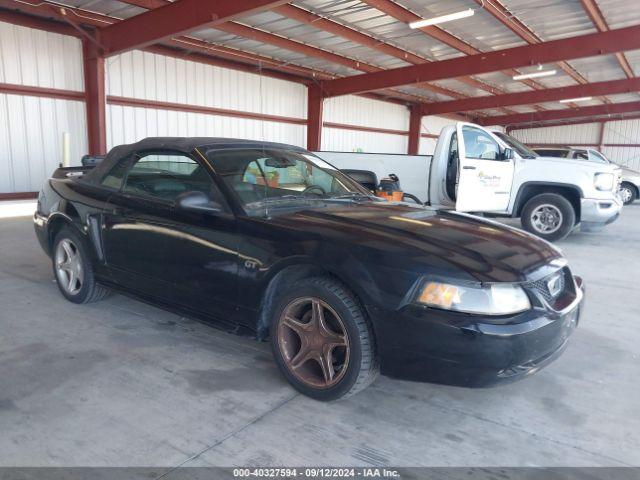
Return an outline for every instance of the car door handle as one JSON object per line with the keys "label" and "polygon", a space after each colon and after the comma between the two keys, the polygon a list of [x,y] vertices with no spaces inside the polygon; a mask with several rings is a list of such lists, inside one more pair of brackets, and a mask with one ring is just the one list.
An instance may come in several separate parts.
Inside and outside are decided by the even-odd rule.
{"label": "car door handle", "polygon": [[477,168],[474,166],[463,166],[463,169],[474,170]]}

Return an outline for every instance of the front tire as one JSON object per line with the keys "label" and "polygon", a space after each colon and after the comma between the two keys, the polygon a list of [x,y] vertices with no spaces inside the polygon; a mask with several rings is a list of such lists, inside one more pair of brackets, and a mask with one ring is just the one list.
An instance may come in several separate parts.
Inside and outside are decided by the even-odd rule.
{"label": "front tire", "polygon": [[300,392],[316,400],[329,401],[350,396],[364,389],[374,381],[379,371],[372,329],[356,298],[340,283],[324,276],[300,280],[277,299],[270,325],[270,333],[272,348],[277,365],[290,384]]}
{"label": "front tire", "polygon": [[628,205],[634,202],[638,198],[637,191],[634,185],[627,182],[623,182],[620,187],[620,195],[623,201],[624,205]]}
{"label": "front tire", "polygon": [[109,290],[95,282],[94,272],[87,248],[82,237],[69,227],[63,227],[57,234],[54,240],[52,260],[54,274],[58,287],[65,298],[74,303],[80,304],[98,301],[104,298],[109,294]]}
{"label": "front tire", "polygon": [[566,198],[561,195],[553,193],[545,193],[534,196],[526,203],[521,214],[521,221],[523,228],[527,231],[548,241],[556,241],[565,238],[573,229],[575,225],[576,213],[572,204]]}

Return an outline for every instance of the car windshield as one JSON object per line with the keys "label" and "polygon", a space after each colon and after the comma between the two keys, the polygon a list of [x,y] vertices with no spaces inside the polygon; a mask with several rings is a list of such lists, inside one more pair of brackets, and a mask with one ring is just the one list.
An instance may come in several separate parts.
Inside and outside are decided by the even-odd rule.
{"label": "car windshield", "polygon": [[526,146],[514,138],[508,135],[501,132],[492,132],[497,136],[506,143],[512,148],[523,158],[536,158],[537,154]]}
{"label": "car windshield", "polygon": [[233,149],[213,149],[207,152],[207,157],[211,160],[213,168],[235,195],[247,213],[252,216],[259,216],[283,210],[314,207],[329,203],[338,203],[375,200],[368,191],[337,169],[318,157],[307,152],[283,149],[237,148]]}

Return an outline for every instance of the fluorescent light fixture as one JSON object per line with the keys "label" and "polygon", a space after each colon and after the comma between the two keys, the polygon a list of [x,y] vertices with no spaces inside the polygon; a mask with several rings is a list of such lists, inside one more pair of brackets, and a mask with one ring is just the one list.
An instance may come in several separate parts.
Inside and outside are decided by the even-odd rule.
{"label": "fluorescent light fixture", "polygon": [[559,100],[560,103],[568,103],[586,101],[590,100],[594,97],[589,96],[587,97],[583,97],[568,99]]}
{"label": "fluorescent light fixture", "polygon": [[473,8],[449,14],[430,18],[416,21],[409,23],[409,28],[415,29],[437,24],[451,21],[468,17],[473,16],[475,12]]}
{"label": "fluorescent light fixture", "polygon": [[535,72],[523,74],[516,75],[512,77],[514,81],[515,80],[522,80],[526,79],[543,77],[555,75],[558,72],[555,70],[540,70]]}

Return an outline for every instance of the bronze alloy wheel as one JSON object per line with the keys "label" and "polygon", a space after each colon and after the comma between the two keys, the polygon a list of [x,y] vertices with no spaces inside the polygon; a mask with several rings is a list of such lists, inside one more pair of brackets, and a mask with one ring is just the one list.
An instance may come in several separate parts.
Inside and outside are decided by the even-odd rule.
{"label": "bronze alloy wheel", "polygon": [[350,355],[349,338],[343,321],[333,308],[321,299],[313,297],[297,298],[284,308],[278,321],[277,332],[277,343],[285,363],[290,372],[300,381],[309,387],[325,389],[337,384],[344,376],[348,367]]}

